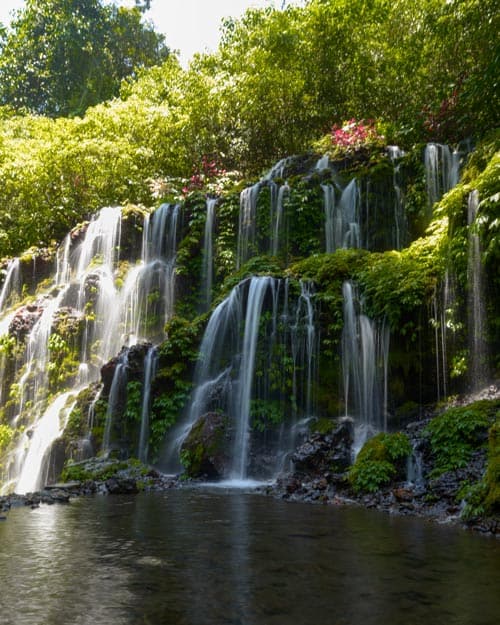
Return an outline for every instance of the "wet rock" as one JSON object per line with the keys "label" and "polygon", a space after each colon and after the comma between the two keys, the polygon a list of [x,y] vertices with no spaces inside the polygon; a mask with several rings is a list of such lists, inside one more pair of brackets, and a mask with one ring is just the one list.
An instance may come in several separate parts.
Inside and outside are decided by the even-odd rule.
{"label": "wet rock", "polygon": [[19,342],[23,342],[32,329],[35,324],[41,316],[45,307],[40,304],[29,304],[18,309],[9,326],[9,334],[15,336]]}
{"label": "wet rock", "polygon": [[226,418],[219,413],[210,412],[201,416],[193,425],[181,448],[181,456],[184,460],[187,473],[189,477],[206,477],[210,479],[219,479],[228,473],[228,457],[226,453],[226,443],[228,436]]}
{"label": "wet rock", "polygon": [[54,315],[52,325],[52,331],[57,332],[60,336],[67,337],[76,337],[80,335],[84,327],[84,316],[82,312],[70,306],[63,306],[58,309]]}
{"label": "wet rock", "polygon": [[126,478],[112,477],[105,481],[105,486],[109,494],[135,494],[139,492],[139,489],[136,481],[130,478]]}
{"label": "wet rock", "polygon": [[400,487],[402,488],[397,488],[393,490],[393,493],[397,501],[401,502],[405,502],[412,501],[414,497],[414,493],[413,490],[406,488]]}
{"label": "wet rock", "polygon": [[116,367],[123,361],[123,357],[126,352],[127,360],[126,371],[128,380],[142,380],[144,371],[144,359],[152,344],[146,342],[133,345],[132,347],[123,346],[119,354],[103,365],[101,369],[101,379],[103,387],[102,395],[108,398],[111,387]]}
{"label": "wet rock", "polygon": [[351,449],[353,441],[353,426],[352,421],[347,419],[341,421],[334,431],[327,434],[313,433],[307,441],[297,449],[292,458],[296,471],[301,472],[315,474],[321,474],[332,469],[337,473],[347,469],[351,463]]}

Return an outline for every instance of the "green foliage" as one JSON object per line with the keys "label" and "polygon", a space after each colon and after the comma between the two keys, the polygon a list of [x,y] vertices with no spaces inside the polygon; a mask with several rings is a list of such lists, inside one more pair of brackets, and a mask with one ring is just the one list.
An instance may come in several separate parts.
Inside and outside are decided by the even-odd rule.
{"label": "green foliage", "polygon": [[486,433],[496,412],[500,407],[500,402],[483,400],[464,407],[451,408],[435,418],[430,422],[425,431],[429,438],[434,460],[434,469],[432,475],[437,476],[444,472],[461,468],[466,466],[474,449],[484,446],[486,438]]}
{"label": "green foliage", "polygon": [[14,436],[14,430],[9,426],[4,424],[0,424],[0,453],[4,451],[7,448]]}
{"label": "green foliage", "polygon": [[179,418],[188,400],[192,385],[192,376],[195,362],[198,355],[198,346],[201,336],[203,317],[198,318],[191,322],[175,315],[166,325],[167,339],[159,346],[159,362],[157,375],[153,386],[150,419],[150,454],[152,458],[157,454],[166,433]]}
{"label": "green foliage", "polygon": [[[50,120],[39,116],[19,117],[4,107],[0,119],[0,206],[0,255],[15,254],[33,244],[62,238],[69,227],[103,205],[131,202],[149,204],[163,194],[180,195],[183,179],[189,179],[207,154],[217,162],[217,170],[241,171],[256,175],[283,155],[303,152],[328,129],[348,118],[382,120],[394,139],[409,145],[415,139],[428,139],[421,125],[423,107],[449,96],[450,84],[462,84],[457,106],[452,112],[457,126],[481,119],[480,134],[498,122],[490,77],[498,49],[496,20],[491,1],[467,0],[446,3],[442,0],[375,2],[314,0],[301,7],[247,12],[240,21],[226,20],[221,46],[215,54],[197,56],[185,71],[172,54],[159,66],[135,71],[158,59],[150,54],[156,36],[141,21],[138,9],[115,9],[95,0],[86,0],[73,11],[76,0],[51,0],[42,4],[30,2],[15,24],[0,57],[10,78],[2,81],[3,88],[40,93],[42,101],[36,110],[79,111],[105,96],[108,83],[116,84],[117,74],[133,73],[134,77],[122,82],[121,99],[87,109],[84,118]],[[317,188],[290,194],[287,207],[296,224],[294,257],[320,252],[317,233],[321,226],[321,194]],[[238,209],[236,196],[221,204],[216,259],[218,271],[224,278],[234,265],[234,221],[224,218]],[[494,194],[484,191],[485,231],[489,232],[488,244],[497,239]],[[422,197],[422,186],[413,181],[405,196],[408,212],[416,219]],[[50,97],[45,92],[53,78],[63,82],[62,92]],[[67,80],[62,61],[66,49],[71,80]],[[34,27],[39,16],[41,32],[29,37]],[[112,36],[98,27],[103,21],[111,27]],[[460,45],[466,53],[455,53]]]}
{"label": "green foliage", "polygon": [[100,0],[46,0],[42,3],[32,0],[28,0],[26,8],[18,12],[5,39],[0,55],[0,103],[51,116],[81,115],[88,107],[118,95],[121,81],[139,68],[159,64],[169,52],[163,43],[164,37],[155,33],[150,25],[141,22],[141,15],[139,9],[127,9],[105,4]]}
{"label": "green foliage", "polygon": [[487,466],[485,474],[482,480],[470,486],[466,487],[463,494],[466,504],[462,514],[462,518],[467,521],[482,516],[497,513],[500,509],[500,413],[497,413],[496,421],[491,427],[488,434],[488,449]]}
{"label": "green foliage", "polygon": [[284,418],[283,410],[283,406],[280,401],[275,400],[253,399],[250,406],[250,412],[252,428],[253,428],[260,432],[268,431],[282,422]]}
{"label": "green foliage", "polygon": [[382,486],[388,483],[402,471],[403,463],[412,451],[408,437],[404,434],[399,432],[394,434],[381,433],[367,441],[359,453],[354,464],[349,471],[348,479],[355,492],[375,492]]}
{"label": "green foliage", "polygon": [[79,363],[77,351],[58,333],[52,333],[49,338],[48,343],[50,358],[47,366],[48,370],[49,386],[50,390],[54,391],[63,387],[72,379],[77,375]]}
{"label": "green foliage", "polygon": [[60,478],[61,482],[78,481],[83,482],[88,480],[99,481],[104,481],[113,477],[121,473],[126,472],[127,476],[142,477],[150,470],[138,460],[134,458],[123,461],[112,459],[99,460],[93,459],[76,463],[67,462],[61,474]]}
{"label": "green foliage", "polygon": [[8,334],[0,335],[0,354],[10,358],[14,355],[16,349],[17,343],[15,337]]}
{"label": "green foliage", "polygon": [[143,386],[142,381],[132,380],[127,383],[126,394],[126,403],[124,415],[125,419],[133,423],[141,421],[142,405],[142,398]]}

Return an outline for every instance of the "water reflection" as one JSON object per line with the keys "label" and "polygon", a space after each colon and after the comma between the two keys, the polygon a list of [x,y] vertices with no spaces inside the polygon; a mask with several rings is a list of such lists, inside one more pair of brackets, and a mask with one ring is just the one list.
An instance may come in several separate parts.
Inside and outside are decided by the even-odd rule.
{"label": "water reflection", "polygon": [[0,524],[0,621],[6,625],[333,625],[387,625],[445,623],[449,625],[495,625],[499,611],[500,547],[497,541],[467,534],[454,528],[430,526],[420,521],[388,517],[362,510],[288,504],[241,492],[202,489],[186,490],[154,495],[81,499],[68,506],[42,507],[34,511],[12,510],[7,521]]}

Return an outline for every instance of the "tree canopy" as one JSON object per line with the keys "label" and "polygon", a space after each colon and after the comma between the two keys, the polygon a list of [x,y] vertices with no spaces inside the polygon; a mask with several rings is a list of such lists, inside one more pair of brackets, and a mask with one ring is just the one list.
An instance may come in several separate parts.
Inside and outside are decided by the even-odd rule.
{"label": "tree canopy", "polygon": [[[0,112],[0,255],[16,253],[30,245],[61,237],[70,225],[103,205],[130,202],[155,203],[150,181],[189,178],[207,155],[222,168],[254,177],[283,156],[315,149],[316,142],[349,119],[374,120],[379,134],[404,148],[425,141],[457,142],[470,136],[478,140],[499,125],[498,75],[500,15],[493,0],[311,0],[302,7],[287,4],[285,9],[248,10],[241,19],[224,21],[221,44],[215,53],[196,56],[186,70],[182,68],[173,53],[157,66],[147,66],[168,53],[161,38],[141,22],[141,8],[121,9],[93,0],[30,0],[4,41],[0,58],[0,96],[5,105],[27,108],[38,115],[18,115],[6,106]],[[121,80],[119,97],[89,108],[81,119],[46,119],[81,112],[89,105],[116,94]],[[28,43],[37,24],[41,30],[29,47]],[[170,187],[182,189],[182,181],[174,180]],[[63,10],[74,15],[66,21],[61,16]],[[113,25],[108,30],[97,27],[96,23]]]}
{"label": "tree canopy", "polygon": [[82,115],[88,107],[118,95],[121,81],[139,69],[161,63],[169,53],[162,36],[155,32],[152,26],[141,21],[143,5],[128,9],[94,0],[27,0],[26,8],[18,12],[9,30],[4,34],[0,52],[0,103],[16,108],[53,117]]}

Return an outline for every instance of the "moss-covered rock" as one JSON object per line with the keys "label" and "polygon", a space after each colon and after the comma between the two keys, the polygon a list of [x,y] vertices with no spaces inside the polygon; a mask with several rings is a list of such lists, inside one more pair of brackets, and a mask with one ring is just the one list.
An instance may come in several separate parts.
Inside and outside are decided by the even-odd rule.
{"label": "moss-covered rock", "polygon": [[206,477],[210,479],[219,479],[227,474],[228,466],[227,443],[229,438],[227,421],[223,414],[210,412],[203,415],[194,423],[181,448],[181,461],[188,477]]}
{"label": "moss-covered rock", "polygon": [[355,493],[364,492],[375,492],[381,487],[388,484],[394,480],[401,479],[405,476],[406,468],[406,461],[412,450],[410,442],[406,434],[399,432],[393,434],[381,433],[368,440],[359,453],[349,472],[348,479]]}

